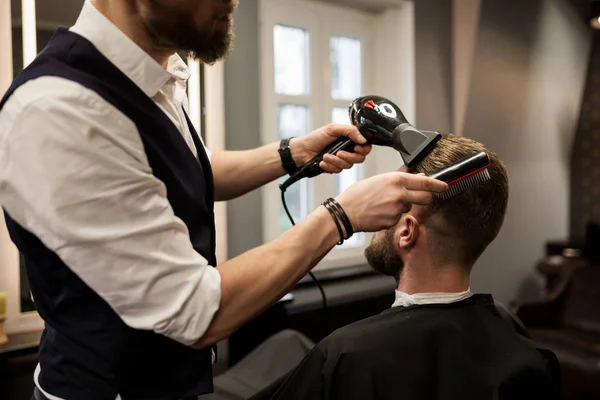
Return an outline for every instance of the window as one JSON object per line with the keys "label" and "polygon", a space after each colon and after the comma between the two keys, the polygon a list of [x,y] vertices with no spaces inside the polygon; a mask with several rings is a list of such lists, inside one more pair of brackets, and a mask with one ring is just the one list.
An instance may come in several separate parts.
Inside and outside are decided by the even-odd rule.
{"label": "window", "polygon": [[332,74],[331,79],[331,98],[338,100],[344,100],[353,99],[361,95],[362,90],[362,70],[361,43],[360,39],[351,38],[340,36],[332,36],[330,39],[330,54],[331,70]]}
{"label": "window", "polygon": [[[278,129],[279,139],[302,136],[311,131],[310,113],[310,109],[307,105],[281,104],[278,107]],[[286,203],[289,209],[293,219],[297,222],[307,216],[312,208],[312,194],[310,182],[307,180],[302,180],[289,188],[286,192]],[[279,210],[279,233],[283,232],[291,227],[291,223],[284,208],[282,203]],[[285,181],[285,176],[281,181]]]}
{"label": "window", "polygon": [[309,34],[307,30],[303,29],[280,25],[274,26],[274,47],[275,91],[277,94],[288,95],[306,95],[310,93],[310,71],[309,64],[310,56],[309,51],[310,47]]}
{"label": "window", "polygon": [[[376,93],[376,66],[373,62],[377,52],[376,33],[385,34],[386,45],[395,46],[395,39],[386,37],[391,29],[397,29],[399,14],[373,15],[345,7],[307,0],[260,0],[261,38],[261,82],[262,134],[264,143],[273,142],[285,137],[299,137],[330,123],[349,124],[348,106],[356,97]],[[286,203],[295,221],[300,221],[326,199],[337,195],[355,183],[382,170],[376,157],[371,156],[366,163],[334,175],[324,174],[312,179],[304,179],[290,187],[285,193]],[[291,227],[281,201],[281,195],[276,184],[265,187],[263,203],[264,217],[263,237],[265,241],[270,241]],[[364,248],[370,236],[359,232],[329,254],[319,267],[334,267],[364,263]],[[397,50],[383,49],[386,58]],[[385,33],[380,27],[390,28]],[[388,86],[393,80],[385,79]],[[396,169],[402,162],[397,162]]]}

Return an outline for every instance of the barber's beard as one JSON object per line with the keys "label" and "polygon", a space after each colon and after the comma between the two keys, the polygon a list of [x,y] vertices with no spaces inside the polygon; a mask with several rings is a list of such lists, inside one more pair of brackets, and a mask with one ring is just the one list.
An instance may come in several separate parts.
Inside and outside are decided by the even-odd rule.
{"label": "barber's beard", "polygon": [[212,16],[205,26],[201,26],[195,21],[194,16],[187,7],[170,6],[163,0],[148,0],[148,11],[143,21],[147,32],[157,47],[168,48],[187,53],[190,58],[200,60],[207,64],[212,64],[227,57],[232,47],[234,39],[233,22],[226,23],[218,22],[219,16]]}
{"label": "barber's beard", "polygon": [[375,270],[383,274],[392,276],[398,280],[401,272],[404,266],[404,262],[398,254],[393,242],[394,238],[393,237],[394,233],[392,229],[388,229],[383,234],[379,234],[373,237],[371,244],[365,249],[365,255],[370,266]]}

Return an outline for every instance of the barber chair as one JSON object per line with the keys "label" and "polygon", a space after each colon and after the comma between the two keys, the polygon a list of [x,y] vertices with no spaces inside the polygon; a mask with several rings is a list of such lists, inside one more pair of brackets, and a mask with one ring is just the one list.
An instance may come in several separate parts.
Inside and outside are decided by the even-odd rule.
{"label": "barber chair", "polygon": [[547,299],[535,303],[523,304],[517,307],[516,313],[527,328],[533,340],[543,347],[552,350],[558,358],[561,366],[564,399],[600,399],[600,265],[592,265],[579,258],[564,257],[560,260],[555,259],[540,266],[551,275]]}
{"label": "barber chair", "polygon": [[314,342],[297,332],[290,330],[284,330],[275,334],[257,347],[230,369],[214,378],[214,393],[201,397],[202,400],[245,400],[262,390],[276,383],[296,367],[314,346]]}

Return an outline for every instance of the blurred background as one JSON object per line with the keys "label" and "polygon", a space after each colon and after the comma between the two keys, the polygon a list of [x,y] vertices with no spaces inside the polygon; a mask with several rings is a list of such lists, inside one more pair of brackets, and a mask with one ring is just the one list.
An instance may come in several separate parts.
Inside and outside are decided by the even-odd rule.
{"label": "blurred background", "polygon": [[[210,148],[247,149],[291,136],[300,136],[331,122],[348,124],[347,106],[358,95],[374,94],[387,97],[400,106],[412,124],[423,129],[464,135],[481,142],[501,157],[508,168],[511,193],[505,223],[499,235],[479,260],[473,272],[472,291],[488,292],[520,316],[534,338],[555,351],[562,362],[566,397],[576,399],[600,398],[600,232],[600,114],[600,9],[597,1],[581,0],[242,0],[234,16],[237,36],[233,53],[225,62],[209,67],[195,65],[189,89],[194,122]],[[323,321],[321,294],[313,282],[306,278],[284,299],[222,344],[216,375],[235,363],[271,334],[292,327],[316,342],[336,328],[382,311],[393,303],[395,280],[372,273],[362,254],[370,236],[361,233],[330,253],[314,271],[322,282],[330,307]],[[0,399],[24,399],[30,397],[37,342],[42,325],[35,311],[20,258],[0,224],[0,290],[9,293],[9,344],[0,348]],[[79,14],[83,0],[0,0],[0,92],[44,47],[59,26],[71,27]],[[281,234],[291,226],[281,204],[279,189],[274,184],[217,208],[219,232],[219,262],[234,257]],[[362,178],[400,168],[403,160],[391,149],[376,148],[367,162],[341,174],[303,181],[289,189],[285,195],[295,221],[299,221],[326,198],[337,194]]]}

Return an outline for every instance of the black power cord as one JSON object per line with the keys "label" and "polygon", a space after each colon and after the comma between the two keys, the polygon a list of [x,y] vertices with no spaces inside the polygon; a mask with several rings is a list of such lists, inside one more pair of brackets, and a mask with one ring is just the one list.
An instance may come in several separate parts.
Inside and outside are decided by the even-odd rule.
{"label": "black power cord", "polygon": [[[322,300],[322,308],[324,323],[325,328],[328,324],[327,311],[327,298],[324,290],[320,282],[313,273],[312,271],[307,272],[317,286],[321,294]],[[281,190],[281,197],[283,206],[286,213],[292,225],[295,226],[295,222],[287,206],[285,196],[285,190]]]}

